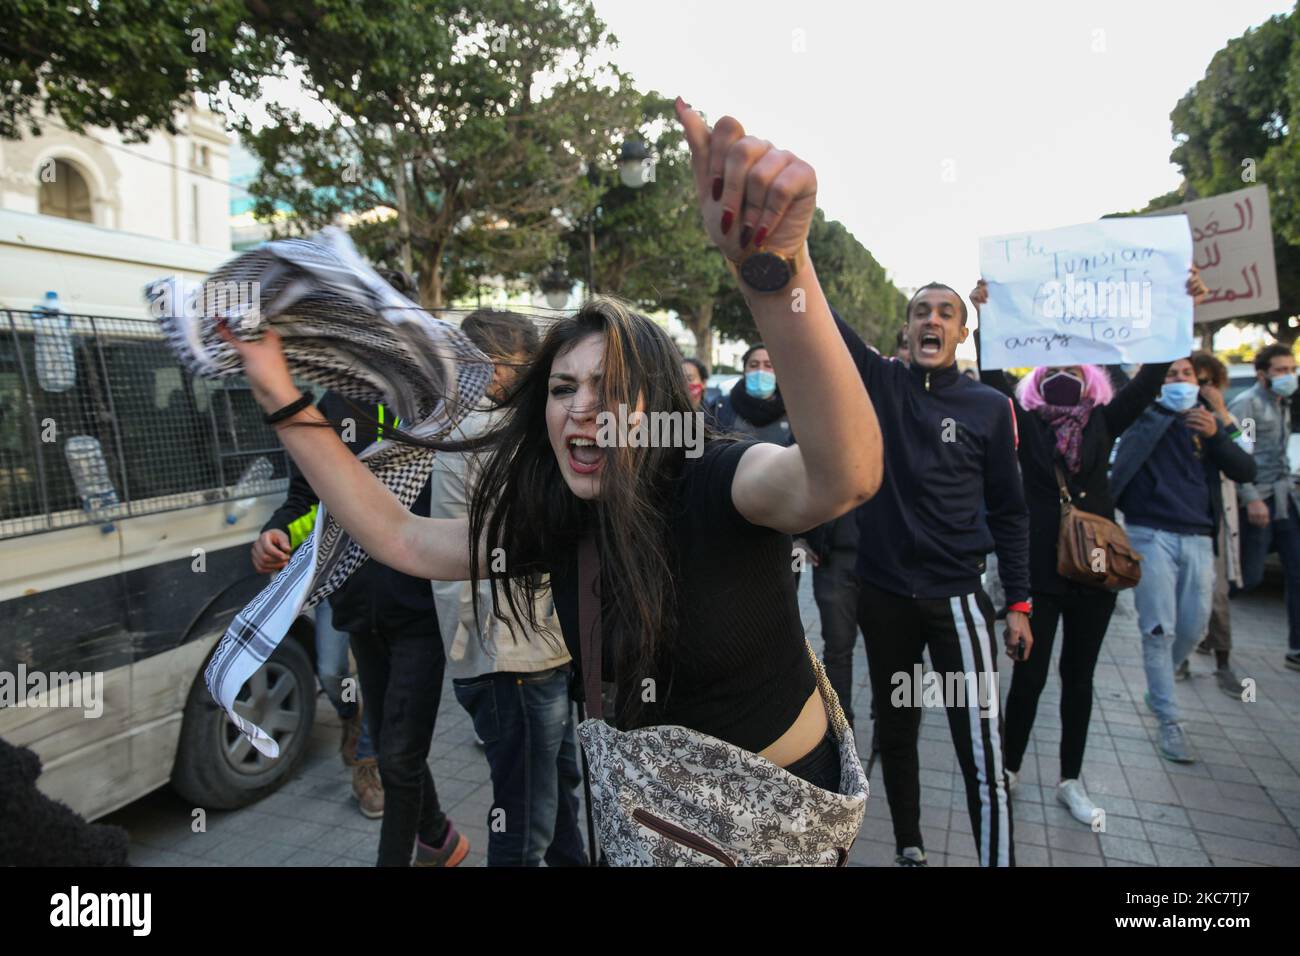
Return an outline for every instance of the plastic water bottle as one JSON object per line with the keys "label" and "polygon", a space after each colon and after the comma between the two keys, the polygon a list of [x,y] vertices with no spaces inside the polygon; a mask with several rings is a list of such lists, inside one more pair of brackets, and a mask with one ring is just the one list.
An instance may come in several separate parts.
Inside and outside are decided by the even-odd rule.
{"label": "plastic water bottle", "polygon": [[38,383],[46,392],[62,392],[74,387],[76,380],[76,367],[70,318],[62,313],[56,291],[47,291],[43,304],[34,309],[32,318],[35,334],[35,360]]}
{"label": "plastic water bottle", "polygon": [[231,490],[230,496],[232,500],[227,507],[226,520],[227,524],[234,524],[255,505],[261,486],[271,479],[273,472],[272,462],[265,457],[259,457],[249,464]]}
{"label": "plastic water bottle", "polygon": [[65,458],[83,508],[93,519],[103,522],[105,533],[112,530],[111,519],[117,516],[121,503],[110,477],[107,463],[99,440],[89,436],[79,435],[68,438],[64,447]]}

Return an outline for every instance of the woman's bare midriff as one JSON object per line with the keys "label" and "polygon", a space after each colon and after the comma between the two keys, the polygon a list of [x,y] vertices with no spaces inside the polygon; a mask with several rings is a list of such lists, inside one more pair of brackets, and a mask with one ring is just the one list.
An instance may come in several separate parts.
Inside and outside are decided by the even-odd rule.
{"label": "woman's bare midriff", "polygon": [[758,755],[781,767],[786,767],[803,757],[819,744],[828,730],[828,721],[824,704],[818,691],[814,691],[806,702],[794,724],[772,744],[760,751]]}

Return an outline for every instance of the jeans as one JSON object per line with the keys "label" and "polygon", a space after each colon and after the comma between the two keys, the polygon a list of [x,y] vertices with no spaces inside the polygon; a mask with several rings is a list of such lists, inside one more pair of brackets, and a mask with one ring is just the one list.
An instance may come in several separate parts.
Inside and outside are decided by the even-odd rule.
{"label": "jeans", "polygon": [[379,773],[385,800],[377,863],[381,866],[410,866],[417,836],[427,844],[438,845],[445,836],[448,822],[440,806],[427,760],[442,690],[445,655],[435,615],[431,612],[415,613],[400,617],[372,614],[373,626],[366,631],[352,631],[351,638],[366,706],[365,714],[377,751]]}
{"label": "jeans", "polygon": [[[315,624],[316,665],[318,680],[341,719],[350,720],[355,713],[357,705],[355,699],[351,701],[344,700],[343,686],[346,679],[351,676],[348,657],[349,647],[349,638],[347,634],[334,628],[331,608],[328,600],[323,600],[314,607]],[[362,721],[356,755],[357,760],[375,758],[375,751],[366,722]]]}
{"label": "jeans", "polygon": [[1142,639],[1144,664],[1151,706],[1162,723],[1178,723],[1180,716],[1174,694],[1174,673],[1205,634],[1211,609],[1214,569],[1213,540],[1209,535],[1181,534],[1131,524],[1127,529],[1132,546],[1142,557],[1142,576],[1133,592]]}
{"label": "jeans", "polygon": [[854,722],[852,699],[854,687],[853,676],[853,657],[858,631],[857,611],[858,585],[854,572],[857,552],[840,549],[831,551],[812,572],[814,595],[818,607],[824,644],[824,663],[828,679],[837,695],[846,718],[851,727]]}
{"label": "jeans", "polygon": [[[1248,591],[1258,586],[1263,577],[1265,559],[1270,550],[1276,550],[1282,563],[1288,622],[1288,650],[1292,653],[1300,653],[1300,519],[1293,504],[1289,503],[1285,520],[1273,520],[1267,528],[1257,528],[1248,521],[1246,509],[1242,507],[1240,517],[1243,590]],[[1267,501],[1271,510],[1274,502]]]}
{"label": "jeans", "polygon": [[544,859],[548,866],[582,866],[587,863],[579,823],[578,789],[582,781],[569,688],[568,667],[533,673],[498,672],[452,682],[457,700],[470,715],[476,733],[484,743],[493,786],[493,805],[488,814],[487,866],[539,866]]}

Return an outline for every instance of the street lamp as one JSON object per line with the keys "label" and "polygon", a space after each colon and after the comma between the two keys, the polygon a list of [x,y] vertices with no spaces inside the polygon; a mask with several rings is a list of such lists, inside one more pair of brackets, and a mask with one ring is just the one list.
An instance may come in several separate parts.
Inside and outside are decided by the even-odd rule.
{"label": "street lamp", "polygon": [[634,139],[624,141],[621,148],[618,162],[620,179],[625,186],[634,189],[639,189],[654,178],[654,167],[650,152],[642,141]]}
{"label": "street lamp", "polygon": [[572,288],[572,283],[566,273],[562,259],[557,258],[542,276],[539,283],[541,289],[550,308],[557,310],[563,309],[568,303]]}

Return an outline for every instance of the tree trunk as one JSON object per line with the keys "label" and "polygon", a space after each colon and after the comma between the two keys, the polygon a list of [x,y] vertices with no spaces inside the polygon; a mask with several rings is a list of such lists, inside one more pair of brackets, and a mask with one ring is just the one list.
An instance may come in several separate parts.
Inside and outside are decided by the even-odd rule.
{"label": "tree trunk", "polygon": [[441,246],[438,251],[427,254],[423,261],[419,276],[419,297],[421,306],[429,310],[438,309],[444,307],[443,296],[443,278],[441,274]]}
{"label": "tree trunk", "polygon": [[699,305],[692,315],[688,317],[688,326],[694,335],[696,343],[696,357],[712,370],[713,363],[711,323],[714,305],[713,300],[709,299]]}

